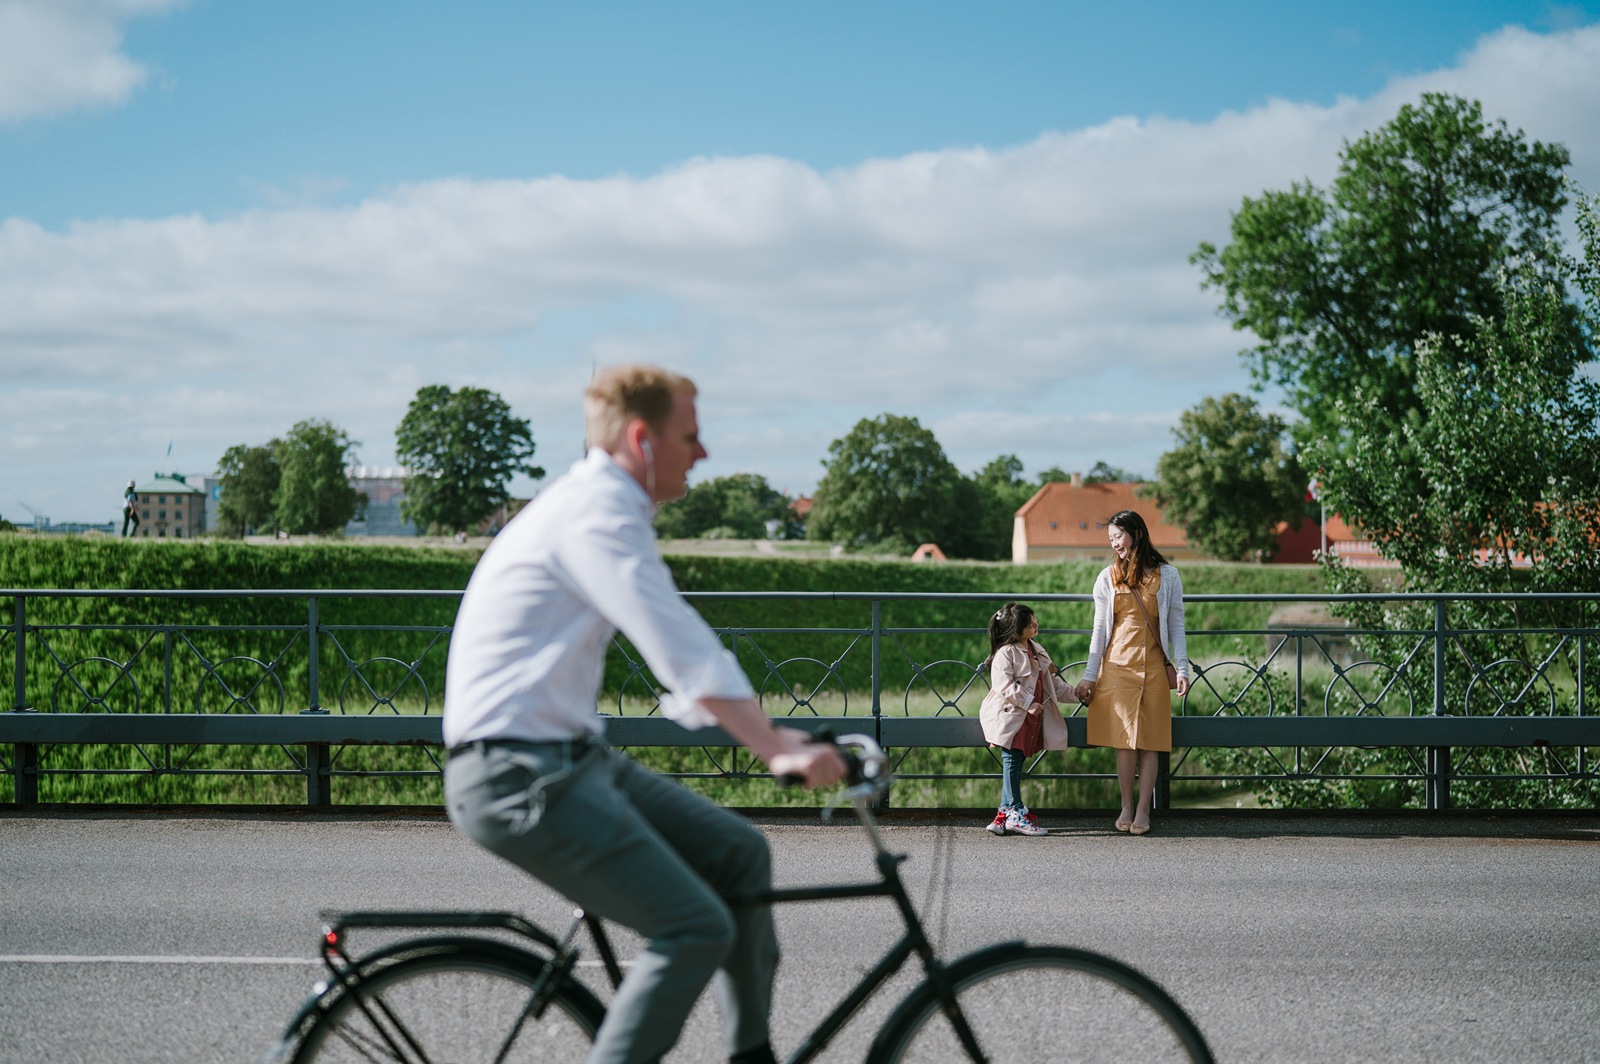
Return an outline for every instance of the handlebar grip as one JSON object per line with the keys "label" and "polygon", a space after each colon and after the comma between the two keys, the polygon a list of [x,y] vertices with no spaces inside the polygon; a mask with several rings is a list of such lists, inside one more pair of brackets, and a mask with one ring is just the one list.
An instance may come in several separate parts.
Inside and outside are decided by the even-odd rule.
{"label": "handlebar grip", "polygon": [[[851,750],[839,748],[838,752],[846,767],[845,782],[852,786],[860,784],[865,780],[864,769],[864,760]],[[780,787],[792,787],[804,785],[805,778],[798,773],[785,773],[775,777]]]}
{"label": "handlebar grip", "polygon": [[[817,730],[812,737],[812,743],[831,745],[835,747],[846,768],[845,782],[853,786],[864,782],[866,778],[864,769],[865,761],[852,749],[839,747],[835,733],[830,727],[824,727]],[[785,773],[775,777],[780,787],[791,787],[804,785],[804,777],[796,773]]]}

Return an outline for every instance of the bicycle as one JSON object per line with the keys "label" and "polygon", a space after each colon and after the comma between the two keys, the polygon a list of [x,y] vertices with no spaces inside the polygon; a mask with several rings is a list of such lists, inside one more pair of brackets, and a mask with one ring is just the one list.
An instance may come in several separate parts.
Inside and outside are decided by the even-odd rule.
{"label": "bicycle", "polygon": [[[433,1064],[581,1061],[605,1015],[605,1005],[575,976],[580,928],[586,931],[613,990],[622,980],[621,968],[601,920],[580,910],[560,938],[511,912],[348,912],[328,914],[319,949],[330,976],[316,987],[264,1061],[323,1064],[355,1061]],[[1158,983],[1122,962],[1084,949],[1013,941],[983,947],[947,963],[939,959],[899,874],[904,856],[887,851],[871,810],[889,783],[885,753],[867,736],[840,737],[851,769],[847,794],[875,852],[877,882],[781,888],[727,900],[735,906],[882,897],[893,900],[905,933],[803,1040],[786,1064],[804,1064],[817,1058],[849,1021],[915,955],[926,976],[889,1014],[867,1051],[867,1064],[946,1064],[955,1060],[1025,1062],[1064,1060],[1214,1061],[1203,1034],[1179,1004]],[[347,947],[347,935],[354,929],[427,929],[435,933],[391,943],[357,958]],[[482,932],[507,932],[514,942]]]}

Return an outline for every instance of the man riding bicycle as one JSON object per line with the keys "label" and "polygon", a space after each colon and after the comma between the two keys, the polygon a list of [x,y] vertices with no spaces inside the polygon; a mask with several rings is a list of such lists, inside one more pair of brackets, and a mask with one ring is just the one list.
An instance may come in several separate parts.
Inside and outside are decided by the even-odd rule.
{"label": "man riding bicycle", "polygon": [[765,839],[746,821],[608,749],[596,708],[606,649],[618,629],[637,648],[665,689],[662,712],[689,729],[717,724],[780,775],[798,776],[813,788],[839,781],[845,768],[834,747],[810,744],[804,733],[777,727],[763,714],[737,661],[677,592],[649,525],[656,504],[682,496],[690,468],[707,454],[699,439],[693,383],[655,366],[623,366],[599,373],[585,392],[586,456],[541,493],[496,536],[473,573],[458,615],[449,652],[443,729],[450,756],[444,775],[449,817],[464,834],[599,916],[636,929],[648,943],[620,987],[595,1040],[590,1062],[649,1064],[669,1052],[701,991],[714,976],[732,1062],[771,1062],[768,1019],[778,948],[768,907],[728,908],[720,895],[770,888],[771,862]]}

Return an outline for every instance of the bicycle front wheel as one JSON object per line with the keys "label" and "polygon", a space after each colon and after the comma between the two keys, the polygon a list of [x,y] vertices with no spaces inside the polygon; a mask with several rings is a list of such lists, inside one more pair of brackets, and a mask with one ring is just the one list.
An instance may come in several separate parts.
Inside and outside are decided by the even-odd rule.
{"label": "bicycle front wheel", "polygon": [[304,1034],[294,1064],[402,1064],[569,1064],[586,1058],[604,1010],[588,990],[568,980],[558,987],[543,1009],[533,1008],[538,972],[537,959],[531,968],[513,964],[487,951],[461,949],[407,958],[374,972],[333,998]]}
{"label": "bicycle front wheel", "polygon": [[963,1015],[981,1052],[976,1054],[964,1045],[932,986],[924,982],[890,1017],[868,1055],[872,1064],[953,1064],[958,1061],[979,1060],[1002,1064],[1061,1062],[1188,1062],[1210,1064],[1214,1060],[1199,1028],[1161,986],[1122,962],[1088,951],[1066,947],[1013,944],[985,950],[956,962],[947,971]]}

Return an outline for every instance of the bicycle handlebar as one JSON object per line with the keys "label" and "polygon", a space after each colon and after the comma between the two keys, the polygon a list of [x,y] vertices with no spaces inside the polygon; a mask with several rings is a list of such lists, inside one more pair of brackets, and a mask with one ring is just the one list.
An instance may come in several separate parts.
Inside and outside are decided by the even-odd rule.
{"label": "bicycle handlebar", "polygon": [[[886,789],[890,780],[887,755],[874,739],[864,734],[851,734],[835,737],[829,729],[823,729],[814,734],[813,741],[836,746],[846,766],[845,782],[853,789],[863,788],[868,793],[875,793]],[[778,776],[778,782],[784,786],[797,786],[804,782],[804,778],[791,772]]]}

